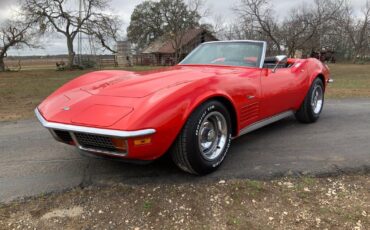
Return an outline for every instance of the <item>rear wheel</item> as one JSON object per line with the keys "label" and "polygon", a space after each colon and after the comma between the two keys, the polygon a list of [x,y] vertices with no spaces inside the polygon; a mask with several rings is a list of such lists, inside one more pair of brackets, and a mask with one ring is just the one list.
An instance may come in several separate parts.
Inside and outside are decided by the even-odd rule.
{"label": "rear wheel", "polygon": [[210,173],[216,170],[220,166],[224,159],[230,146],[231,138],[231,122],[229,113],[223,104],[217,101],[209,101],[197,108],[189,118],[180,134],[172,147],[172,157],[175,164],[184,171],[194,174],[202,175]]}
{"label": "rear wheel", "polygon": [[324,92],[325,92],[323,83],[321,79],[317,77],[314,81],[306,97],[299,110],[297,111],[296,116],[297,120],[303,123],[311,123],[316,122],[319,118],[323,108],[324,104]]}

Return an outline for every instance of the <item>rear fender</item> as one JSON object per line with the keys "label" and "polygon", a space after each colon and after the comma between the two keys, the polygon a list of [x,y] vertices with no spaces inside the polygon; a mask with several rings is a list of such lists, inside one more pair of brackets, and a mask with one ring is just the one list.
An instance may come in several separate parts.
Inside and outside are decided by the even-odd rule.
{"label": "rear fender", "polygon": [[307,67],[306,65],[305,71],[307,71],[306,79],[304,83],[304,86],[302,90],[303,91],[301,102],[297,105],[296,109],[300,109],[299,108],[303,102],[311,87],[316,78],[321,77],[319,78],[323,78],[324,88],[326,88],[327,84],[327,79],[329,78],[324,76],[328,76],[328,71],[326,67],[319,61],[317,59],[309,58],[311,59],[307,59]]}
{"label": "rear fender", "polygon": [[326,66],[326,65],[319,61],[315,59],[309,59],[314,61],[313,62],[311,69],[312,67],[313,72],[309,75],[309,84],[308,89],[309,89],[315,79],[319,77],[323,82],[324,86],[324,88],[326,88],[328,83],[330,72],[329,74],[329,70]]}

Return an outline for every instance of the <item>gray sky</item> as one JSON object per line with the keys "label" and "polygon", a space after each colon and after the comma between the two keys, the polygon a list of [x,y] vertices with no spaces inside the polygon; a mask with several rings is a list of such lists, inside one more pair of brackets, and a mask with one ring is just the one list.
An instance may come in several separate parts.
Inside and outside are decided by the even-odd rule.
{"label": "gray sky", "polygon": [[[11,50],[8,55],[43,55],[62,54],[67,53],[65,42],[61,36],[53,35],[52,38],[44,38],[42,43],[46,45],[44,49],[31,50],[29,49],[15,50]],[[240,0],[205,0],[206,6],[210,11],[212,15],[217,15],[222,16],[225,23],[231,22],[236,18],[231,9],[231,8],[239,4]],[[142,0],[111,0],[112,4],[111,5],[113,12],[121,17],[127,27],[130,21],[130,16],[136,5],[144,1]],[[305,4],[311,4],[314,0],[281,0],[277,1],[275,0],[275,5],[276,13],[284,15],[284,13],[295,7]],[[0,0],[0,23],[7,18],[11,17],[11,12],[17,9],[17,0]],[[355,10],[359,11],[362,5],[364,5],[366,0],[349,0]],[[78,0],[70,0],[71,3],[76,2],[76,7]],[[213,16],[210,16],[207,20],[212,20]]]}

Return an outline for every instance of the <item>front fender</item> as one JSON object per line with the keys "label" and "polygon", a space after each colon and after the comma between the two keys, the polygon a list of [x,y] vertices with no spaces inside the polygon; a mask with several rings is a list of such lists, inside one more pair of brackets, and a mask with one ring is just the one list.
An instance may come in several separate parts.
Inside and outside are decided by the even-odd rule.
{"label": "front fender", "polygon": [[129,130],[141,129],[144,127],[149,127],[155,129],[157,132],[152,136],[153,142],[156,145],[151,148],[142,147],[139,151],[135,151],[135,157],[143,159],[151,155],[153,160],[161,156],[168,151],[181,131],[189,117],[196,109],[199,106],[206,101],[212,98],[220,97],[224,98],[232,103],[231,99],[226,92],[219,90],[214,90],[208,79],[205,79],[200,82],[198,81],[172,87],[168,89],[160,91],[144,99],[146,101],[141,102],[132,114],[130,114],[127,118],[120,121],[116,126],[118,127],[122,127],[126,124],[130,124],[134,125]]}

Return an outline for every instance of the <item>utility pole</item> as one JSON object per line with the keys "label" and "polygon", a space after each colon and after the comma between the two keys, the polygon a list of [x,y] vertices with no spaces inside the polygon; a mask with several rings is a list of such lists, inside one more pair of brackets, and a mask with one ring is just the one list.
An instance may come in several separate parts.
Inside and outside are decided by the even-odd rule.
{"label": "utility pole", "polygon": [[[81,66],[82,64],[82,34],[83,33],[79,32],[78,37],[78,46],[77,50],[78,54],[77,53],[78,57],[78,65]],[[78,23],[81,23],[82,17],[82,4],[83,0],[78,0],[79,2],[79,14]]]}

